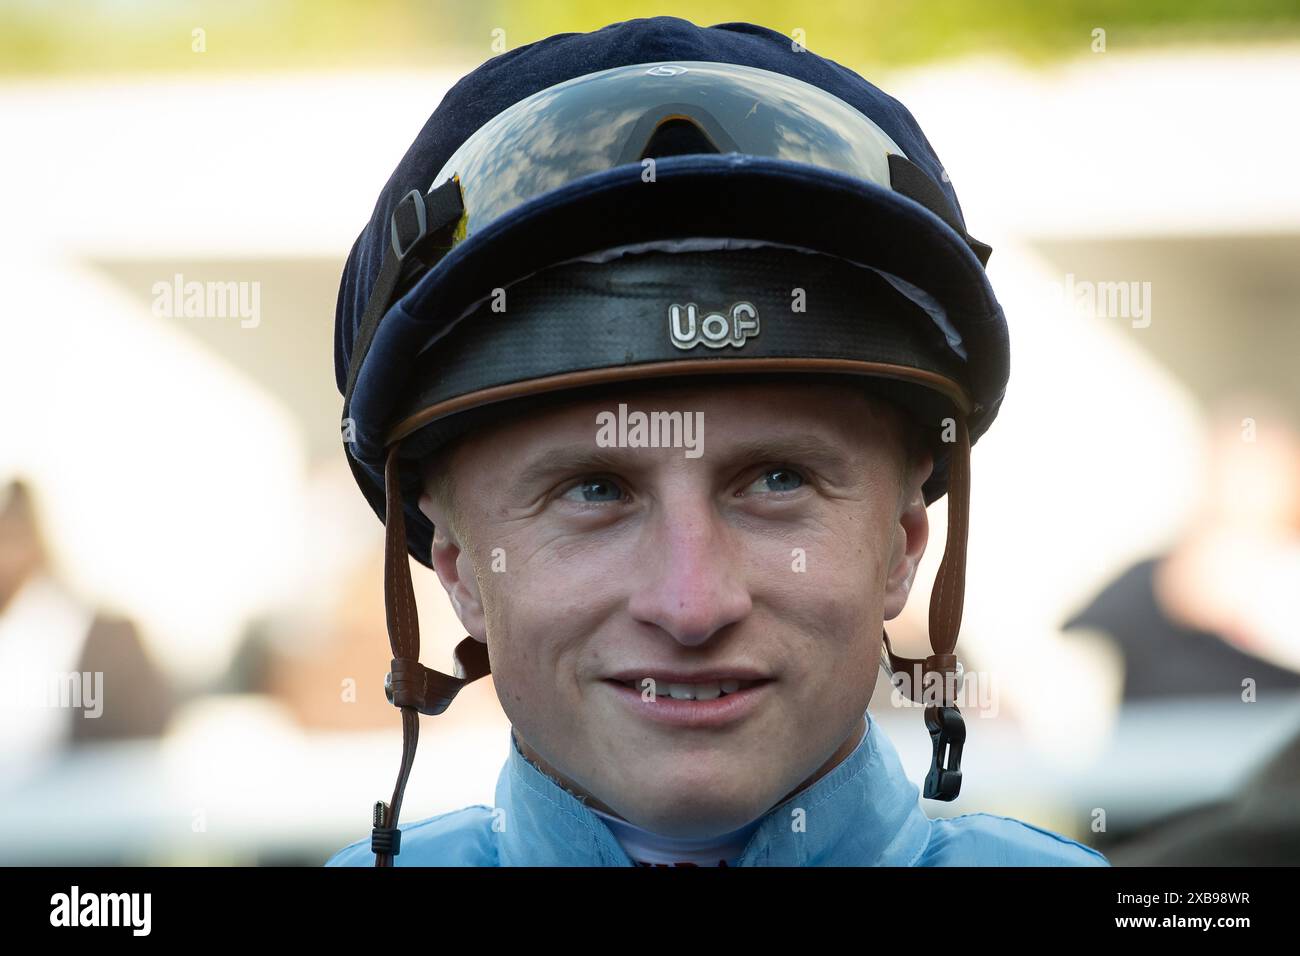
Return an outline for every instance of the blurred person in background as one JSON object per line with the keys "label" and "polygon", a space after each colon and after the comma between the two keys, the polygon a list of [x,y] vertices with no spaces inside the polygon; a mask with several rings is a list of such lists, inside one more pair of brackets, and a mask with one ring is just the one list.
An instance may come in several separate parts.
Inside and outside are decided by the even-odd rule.
{"label": "blurred person in background", "polygon": [[14,480],[0,492],[0,677],[1,681],[0,763],[11,781],[72,745],[161,735],[176,704],[171,683],[148,655],[131,621],[90,606],[71,592],[52,570],[31,492],[23,480]]}
{"label": "blurred person in background", "polygon": [[[1201,506],[1172,548],[1125,571],[1066,626],[1095,629],[1109,635],[1123,655],[1125,702],[1172,700],[1185,697],[1220,697],[1250,706],[1252,701],[1300,696],[1300,438],[1291,415],[1261,397],[1242,394],[1221,403],[1209,433],[1207,480]],[[1300,863],[1300,726],[1226,799],[1173,814],[1107,850],[1115,865],[1271,865]],[[1256,418],[1240,414],[1240,409],[1264,410]]]}
{"label": "blurred person in background", "polygon": [[[1200,509],[1170,550],[1129,567],[1065,624],[1065,630],[1084,628],[1105,632],[1123,654],[1123,698],[1129,701],[1208,694],[1241,695],[1244,689],[1258,695],[1300,692],[1300,488],[1300,439],[1288,416],[1280,412],[1256,419],[1224,413],[1215,416],[1210,435],[1206,488]],[[1261,400],[1240,398],[1224,404],[1235,409],[1270,407]]]}

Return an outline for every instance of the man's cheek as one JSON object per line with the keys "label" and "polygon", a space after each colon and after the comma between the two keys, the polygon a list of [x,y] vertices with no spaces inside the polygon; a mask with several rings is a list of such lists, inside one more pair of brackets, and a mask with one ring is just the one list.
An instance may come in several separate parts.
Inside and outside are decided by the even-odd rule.
{"label": "man's cheek", "polygon": [[557,617],[556,601],[542,601],[535,605],[511,593],[508,583],[505,588],[492,593],[486,604],[488,624],[489,652],[492,658],[494,679],[500,691],[511,693],[516,699],[528,694],[532,698],[555,695],[558,679],[556,658],[560,651],[563,638],[562,616]]}

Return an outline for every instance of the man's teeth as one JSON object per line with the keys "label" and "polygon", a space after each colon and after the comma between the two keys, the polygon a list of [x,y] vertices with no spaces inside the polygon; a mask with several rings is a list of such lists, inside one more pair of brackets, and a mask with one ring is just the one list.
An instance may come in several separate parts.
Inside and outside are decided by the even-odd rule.
{"label": "man's teeth", "polygon": [[646,685],[648,678],[638,681],[628,681],[626,685],[642,692],[649,686],[654,686],[656,695],[667,696],[681,700],[712,700],[724,695],[734,693],[743,688],[753,686],[758,681],[729,679],[720,681],[692,684],[675,683]]}

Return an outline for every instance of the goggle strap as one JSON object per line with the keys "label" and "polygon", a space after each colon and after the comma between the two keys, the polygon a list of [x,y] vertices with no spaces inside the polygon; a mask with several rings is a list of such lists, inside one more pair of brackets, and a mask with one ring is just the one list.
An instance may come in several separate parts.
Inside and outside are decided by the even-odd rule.
{"label": "goggle strap", "polygon": [[973,238],[965,231],[947,197],[933,179],[912,161],[899,154],[889,153],[888,158],[891,189],[915,201],[935,214],[960,235],[976,255],[982,266],[986,265],[992,251],[992,247]]}
{"label": "goggle strap", "polygon": [[435,262],[421,257],[434,246],[433,238],[444,252],[450,246],[451,234],[465,215],[464,201],[458,176],[454,176],[426,194],[413,189],[401,199],[390,216],[390,243],[385,246],[380,270],[367,302],[351,352],[348,375],[344,393],[344,418],[347,418],[356,382],[380,322],[398,296],[399,290]]}

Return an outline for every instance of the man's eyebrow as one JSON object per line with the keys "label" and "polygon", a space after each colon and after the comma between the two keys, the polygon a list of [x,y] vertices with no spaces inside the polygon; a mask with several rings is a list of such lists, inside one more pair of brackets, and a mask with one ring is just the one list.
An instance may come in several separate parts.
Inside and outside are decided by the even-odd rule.
{"label": "man's eyebrow", "polygon": [[847,463],[852,455],[843,443],[830,441],[810,432],[771,434],[756,439],[728,444],[723,451],[711,455],[706,445],[706,458],[712,457],[723,467],[737,466],[745,462],[769,461],[775,463],[785,461],[793,462],[803,460],[828,466]]}
{"label": "man's eyebrow", "polygon": [[510,493],[514,495],[525,492],[535,484],[547,479],[567,473],[594,472],[618,469],[627,465],[627,454],[639,450],[626,448],[604,448],[583,443],[576,443],[570,445],[546,448],[527,460],[511,484]]}

